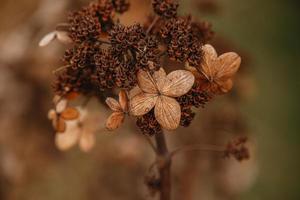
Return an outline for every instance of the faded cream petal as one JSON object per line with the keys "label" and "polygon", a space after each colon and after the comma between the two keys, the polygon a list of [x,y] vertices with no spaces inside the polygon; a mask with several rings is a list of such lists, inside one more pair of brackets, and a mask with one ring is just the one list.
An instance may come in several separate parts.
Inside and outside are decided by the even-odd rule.
{"label": "faded cream petal", "polygon": [[57,115],[55,110],[54,109],[50,109],[48,112],[48,119],[52,120],[56,119]]}
{"label": "faded cream petal", "polygon": [[233,52],[227,52],[229,53],[225,53],[218,57],[216,64],[217,69],[216,67],[217,72],[216,77],[219,79],[227,79],[232,77],[238,70],[240,66],[241,62],[241,57],[237,54]]}
{"label": "faded cream petal", "polygon": [[161,91],[162,94],[167,96],[174,97],[178,97],[183,95],[187,93],[192,87],[194,83],[195,79],[194,75],[190,72],[185,70],[176,70],[167,75],[167,79],[170,81],[166,82],[165,83],[165,84]]}
{"label": "faded cream petal", "polygon": [[214,64],[218,56],[216,51],[212,45],[207,44],[203,46],[202,49],[204,53],[203,60],[201,63],[201,69],[203,73],[204,73],[206,77],[213,77],[214,75]]}
{"label": "faded cream petal", "polygon": [[141,90],[147,93],[156,94],[158,93],[158,91],[155,84],[154,80],[149,73],[143,70],[139,70],[137,74],[138,84]]}
{"label": "faded cream petal", "polygon": [[60,134],[56,134],[55,139],[55,143],[58,149],[64,151],[69,149],[77,143],[80,135],[80,129],[77,124],[77,121],[67,122],[67,128],[65,132],[65,133]]}
{"label": "faded cream petal", "polygon": [[123,90],[122,89],[119,93],[119,103],[121,107],[121,109],[125,112],[129,111],[128,110],[128,98],[126,92]]}
{"label": "faded cream petal", "polygon": [[123,123],[125,116],[123,112],[113,112],[109,117],[106,122],[106,128],[111,131],[116,129],[119,128],[122,123]]}
{"label": "faded cream petal", "polygon": [[155,106],[158,96],[159,95],[155,94],[142,93],[138,95],[137,95],[133,98],[130,101],[130,111],[133,116],[141,116],[147,113]]}
{"label": "faded cream petal", "polygon": [[68,103],[69,102],[65,99],[61,99],[57,102],[56,107],[56,112],[59,113],[63,112],[66,108]]}
{"label": "faded cream petal", "polygon": [[89,152],[95,145],[95,136],[93,132],[91,132],[83,131],[80,138],[79,142],[79,146],[81,150],[85,152]]}
{"label": "faded cream petal", "polygon": [[54,32],[51,32],[47,34],[40,40],[39,45],[41,47],[47,46],[49,44],[57,37],[57,35],[56,31],[52,31]]}
{"label": "faded cream petal", "polygon": [[168,130],[172,130],[176,129],[179,125],[181,116],[181,109],[179,103],[173,98],[168,97],[164,96],[160,96],[158,99],[154,110],[156,119],[162,127]]}
{"label": "faded cream petal", "polygon": [[58,40],[63,43],[68,44],[69,44],[73,42],[68,33],[69,32],[63,31],[56,31],[56,35]]}
{"label": "faded cream petal", "polygon": [[153,77],[154,80],[156,84],[158,90],[161,91],[165,84],[168,80],[166,79],[167,75],[164,69],[162,68],[158,69],[160,70],[154,72]]}
{"label": "faded cream petal", "polygon": [[118,101],[110,97],[109,97],[106,99],[106,103],[112,111],[122,111],[121,105],[120,105]]}

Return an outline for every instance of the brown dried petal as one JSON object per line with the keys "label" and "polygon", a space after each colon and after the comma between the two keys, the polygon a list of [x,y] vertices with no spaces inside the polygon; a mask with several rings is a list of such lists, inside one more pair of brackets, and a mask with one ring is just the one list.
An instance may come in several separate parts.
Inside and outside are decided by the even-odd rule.
{"label": "brown dried petal", "polygon": [[162,68],[158,69],[160,70],[154,72],[153,77],[153,78],[155,81],[157,87],[159,91],[161,91],[165,84],[167,80],[166,79],[166,75],[167,77],[165,70]]}
{"label": "brown dried petal", "polygon": [[156,94],[158,93],[156,86],[153,79],[149,73],[143,70],[139,70],[137,74],[138,82],[138,84],[141,90],[147,93]]}
{"label": "brown dried petal", "polygon": [[129,95],[128,93],[129,99],[131,99],[137,95],[143,93],[143,91],[138,87],[140,86],[137,86],[135,87],[129,91]]}
{"label": "brown dried petal", "polygon": [[219,85],[219,91],[217,91],[221,94],[227,93],[227,92],[231,90],[233,86],[233,82],[232,79],[228,79],[225,81],[221,82],[217,85]]}
{"label": "brown dried petal", "polygon": [[217,73],[216,77],[220,79],[226,79],[230,78],[236,73],[240,66],[241,62],[241,57],[237,54],[233,52],[227,52],[229,53],[225,53],[218,57],[217,62],[216,60]]}
{"label": "brown dried petal", "polygon": [[158,99],[154,110],[156,119],[162,127],[168,130],[172,130],[176,129],[179,125],[181,116],[181,109],[179,104],[175,99],[161,95]]}
{"label": "brown dried petal", "polygon": [[123,112],[113,112],[109,117],[106,122],[106,128],[111,131],[116,129],[123,123],[125,116]]}
{"label": "brown dried petal", "polygon": [[66,108],[61,114],[61,117],[66,120],[73,120],[78,118],[79,117],[79,113],[77,109],[75,108],[70,107]]}
{"label": "brown dried petal", "polygon": [[116,111],[116,112],[120,111],[121,113],[122,109],[121,106],[118,101],[110,97],[109,96],[106,100],[106,103],[112,111]]}
{"label": "brown dried petal", "polygon": [[59,133],[64,133],[66,129],[66,124],[64,120],[65,119],[63,119],[59,117],[58,118],[53,120],[52,123],[55,130]]}
{"label": "brown dried petal", "polygon": [[167,96],[174,97],[178,97],[183,95],[187,93],[192,87],[194,83],[195,79],[194,75],[190,72],[185,70],[178,70],[171,72],[167,77],[168,81],[169,80],[171,81],[166,82],[161,92],[163,94]]}
{"label": "brown dried petal", "polygon": [[119,103],[123,111],[126,112],[128,111],[128,98],[126,92],[123,90],[122,89],[119,93]]}
{"label": "brown dried petal", "polygon": [[155,106],[158,96],[159,95],[155,94],[142,93],[138,95],[131,99],[130,104],[130,111],[132,115],[137,116],[141,116],[147,113]]}
{"label": "brown dried petal", "polygon": [[209,78],[210,77],[214,76],[215,72],[214,66],[215,64],[216,59],[217,61],[218,56],[216,51],[212,45],[207,44],[203,46],[202,49],[204,53],[203,61],[202,61],[201,65],[201,69],[205,75],[206,74]]}

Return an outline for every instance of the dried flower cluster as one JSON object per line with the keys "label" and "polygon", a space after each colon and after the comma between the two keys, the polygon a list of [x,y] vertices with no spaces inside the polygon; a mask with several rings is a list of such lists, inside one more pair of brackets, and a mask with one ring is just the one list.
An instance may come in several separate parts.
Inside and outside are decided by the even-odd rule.
{"label": "dried flower cluster", "polygon": [[[98,0],[79,10],[69,13],[68,22],[58,26],[57,30],[44,38],[39,45],[44,46],[57,37],[61,41],[72,41],[72,45],[65,53],[63,58],[64,66],[56,70],[56,79],[53,84],[55,94],[64,99],[71,93],[78,93],[84,96],[104,97],[106,93],[112,94],[116,91],[120,91],[118,100],[108,97],[106,102],[113,112],[107,119],[106,125],[109,130],[114,130],[122,124],[126,114],[137,118],[136,124],[143,134],[151,135],[162,133],[163,129],[173,130],[181,126],[186,127],[190,125],[195,115],[193,109],[202,107],[216,95],[223,94],[231,90],[233,76],[237,71],[241,62],[240,57],[235,53],[226,53],[218,57],[216,52],[211,45],[205,45],[212,38],[213,34],[210,23],[193,21],[192,17],[177,16],[178,3],[174,0],[153,0],[152,4],[155,15],[150,17],[154,22],[143,24],[136,24],[129,26],[125,26],[119,23],[115,13],[123,13],[129,9],[129,3],[125,0]],[[68,131],[68,123],[65,128],[64,121],[75,116],[75,111],[69,109],[67,118],[65,111],[56,109],[51,115],[55,129],[59,132]],[[182,69],[176,70],[169,66],[163,66],[162,60],[176,61]],[[61,103],[55,102],[56,107]]]}

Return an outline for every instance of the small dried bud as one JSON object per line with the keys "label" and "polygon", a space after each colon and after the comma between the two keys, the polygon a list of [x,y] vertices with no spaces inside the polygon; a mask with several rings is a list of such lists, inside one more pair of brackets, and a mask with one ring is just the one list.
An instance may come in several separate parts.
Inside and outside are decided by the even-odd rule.
{"label": "small dried bud", "polygon": [[250,158],[249,150],[245,145],[245,144],[247,141],[248,140],[247,137],[241,137],[228,143],[227,147],[225,151],[225,157],[231,157],[231,156],[235,158],[236,160],[241,161],[246,160]]}

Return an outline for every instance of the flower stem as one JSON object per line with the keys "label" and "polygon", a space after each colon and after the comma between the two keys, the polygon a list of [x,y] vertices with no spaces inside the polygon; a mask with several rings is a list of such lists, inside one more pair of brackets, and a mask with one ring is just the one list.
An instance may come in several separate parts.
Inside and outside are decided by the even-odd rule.
{"label": "flower stem", "polygon": [[155,135],[155,139],[157,148],[157,154],[158,160],[161,160],[162,165],[158,165],[158,169],[160,178],[160,200],[170,200],[171,198],[171,161],[165,138],[164,133],[160,133]]}

